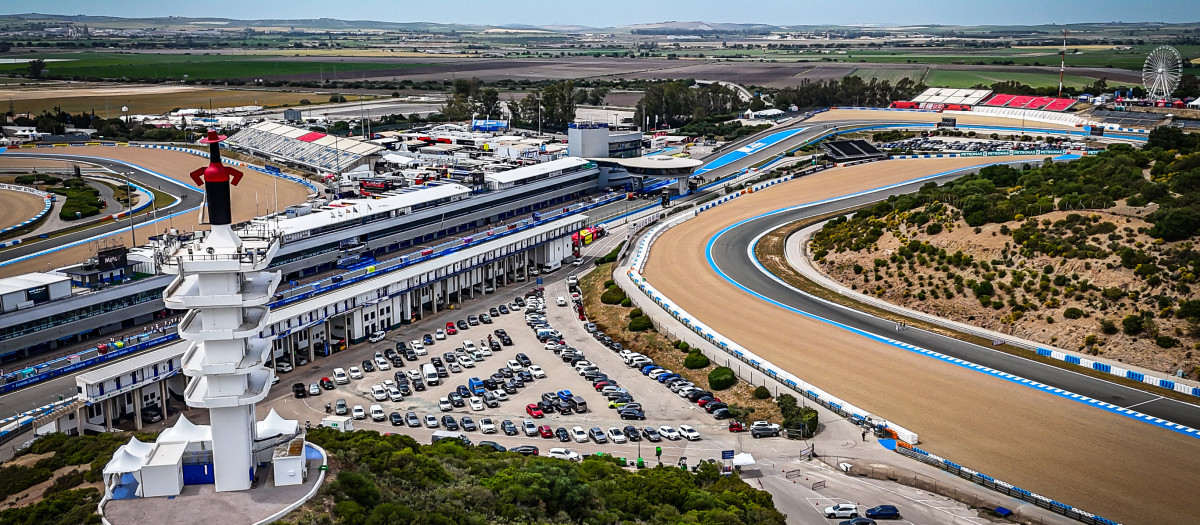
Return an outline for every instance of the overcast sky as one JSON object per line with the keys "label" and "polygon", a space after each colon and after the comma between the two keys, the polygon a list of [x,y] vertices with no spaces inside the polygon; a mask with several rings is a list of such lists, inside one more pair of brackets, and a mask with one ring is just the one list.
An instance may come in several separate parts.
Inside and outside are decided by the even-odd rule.
{"label": "overcast sky", "polygon": [[749,2],[730,0],[606,0],[451,0],[445,1],[379,0],[332,1],[328,0],[206,0],[182,2],[157,0],[49,0],[41,3],[6,0],[0,2],[6,14],[37,12],[70,15],[80,14],[131,17],[181,16],[244,19],[291,19],[324,18],[402,22],[434,22],[496,25],[515,24],[538,25],[580,25],[600,27],[671,21],[695,21],[784,25],[817,24],[876,24],[1031,25],[1051,23],[1106,22],[1196,22],[1195,2],[1170,0],[1051,2],[1040,0],[1008,0],[1001,2],[970,0],[854,0],[848,3],[804,0],[760,0]]}

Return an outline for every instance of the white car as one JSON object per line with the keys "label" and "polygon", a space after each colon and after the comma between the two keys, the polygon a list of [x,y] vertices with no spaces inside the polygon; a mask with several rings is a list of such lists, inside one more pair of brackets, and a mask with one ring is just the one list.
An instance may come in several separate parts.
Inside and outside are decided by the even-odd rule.
{"label": "white car", "polygon": [[573,440],[578,443],[585,443],[589,442],[589,437],[587,432],[580,426],[575,426],[570,430],[570,434]]}
{"label": "white car", "polygon": [[444,340],[446,339],[446,335],[444,330],[440,328],[435,331],[434,336],[436,340]]}
{"label": "white car", "polygon": [[357,367],[350,367],[348,372],[351,379],[363,379],[363,372]]}
{"label": "white car", "polygon": [[472,357],[468,356],[463,356],[458,358],[458,363],[461,367],[466,368],[475,368],[475,361]]}
{"label": "white car", "polygon": [[469,398],[469,404],[471,409],[477,411],[482,411],[484,408],[483,399],[474,396]]}
{"label": "white car", "polygon": [[546,350],[553,351],[557,351],[560,346],[556,341],[550,341],[544,344],[544,349]]}
{"label": "white car", "polygon": [[410,346],[418,356],[424,356],[428,354],[423,344],[420,340],[413,340],[409,342]]}
{"label": "white car", "polygon": [[656,380],[663,375],[671,373],[672,371],[660,368],[658,368],[648,373],[648,377]]}
{"label": "white car", "polygon": [[484,356],[485,357],[489,357],[493,355],[492,351],[491,350],[488,346],[482,346],[478,351],[480,355]]}
{"label": "white car", "polygon": [[444,412],[450,411],[454,408],[451,403],[447,397],[439,398],[438,403],[439,409]]}
{"label": "white car", "polygon": [[390,370],[391,366],[389,362],[386,358],[380,356],[376,356],[374,360],[378,370],[383,371]]}
{"label": "white car", "polygon": [[382,401],[386,400],[388,395],[386,391],[382,385],[371,385],[371,391],[372,397],[377,401]]}
{"label": "white car", "polygon": [[394,380],[392,379],[386,379],[382,381],[382,385],[385,389],[385,390],[393,388],[397,386]]}
{"label": "white car", "polygon": [[476,350],[476,344],[468,339],[463,341],[462,349],[469,353]]}
{"label": "white car", "polygon": [[499,389],[491,391],[498,401],[504,402],[510,400],[507,394],[504,390]]}
{"label": "white car", "polygon": [[673,427],[664,425],[659,428],[659,432],[662,437],[671,440],[680,440],[680,435]]}
{"label": "white car", "polygon": [[594,365],[590,361],[582,360],[575,363],[574,368],[577,372],[585,368],[589,367]]}
{"label": "white car", "polygon": [[348,375],[344,369],[340,368],[334,368],[333,371],[333,379],[336,384],[348,384],[350,379]]}
{"label": "white car", "polygon": [[507,367],[515,371],[523,370],[524,367],[518,361],[514,360],[509,360],[505,363]]}
{"label": "white car", "polygon": [[382,341],[386,336],[386,332],[382,331],[374,331],[369,337],[368,341],[371,343],[376,343]]}
{"label": "white car", "polygon": [[399,402],[404,400],[403,396],[399,389],[395,387],[392,387],[387,390],[388,397],[390,401],[395,402]]}
{"label": "white car", "polygon": [[626,437],[621,429],[616,427],[609,427],[607,434],[611,442],[615,444],[619,444],[624,443],[627,441]]}
{"label": "white car", "polygon": [[377,404],[371,405],[369,410],[372,420],[377,421],[382,421],[385,419],[386,415],[382,407]]}
{"label": "white car", "polygon": [[857,506],[849,503],[842,503],[826,508],[824,510],[825,516],[830,519],[839,518],[854,518],[858,516]]}
{"label": "white car", "polygon": [[494,424],[490,418],[483,418],[479,423],[479,428],[482,433],[487,434],[491,434],[496,433],[496,428]]}
{"label": "white car", "polygon": [[362,405],[354,405],[351,412],[353,419],[360,420],[366,418],[366,412]]}
{"label": "white car", "polygon": [[280,361],[276,363],[275,367],[276,371],[282,373],[286,373],[292,371],[293,367],[289,363]]}
{"label": "white car", "polygon": [[555,300],[557,305],[561,307],[563,307],[567,306],[568,302],[566,298],[561,296],[557,296]]}
{"label": "white car", "polygon": [[552,458],[556,458],[571,461],[580,461],[581,457],[579,453],[563,448],[556,447],[549,449],[547,456]]}
{"label": "white car", "polygon": [[406,370],[406,374],[411,381],[418,381],[422,380],[421,372],[415,368],[410,370]]}
{"label": "white car", "polygon": [[427,428],[439,428],[439,423],[437,417],[431,414],[426,414],[424,418],[424,423]]}
{"label": "white car", "polygon": [[678,425],[679,432],[683,437],[689,441],[697,441],[701,439],[700,434],[692,427],[688,425]]}
{"label": "white car", "polygon": [[537,425],[530,419],[526,419],[522,421],[522,429],[524,433],[527,437],[532,437],[538,435]]}
{"label": "white car", "polygon": [[547,378],[545,371],[539,366],[537,365],[532,365],[527,369],[535,379]]}

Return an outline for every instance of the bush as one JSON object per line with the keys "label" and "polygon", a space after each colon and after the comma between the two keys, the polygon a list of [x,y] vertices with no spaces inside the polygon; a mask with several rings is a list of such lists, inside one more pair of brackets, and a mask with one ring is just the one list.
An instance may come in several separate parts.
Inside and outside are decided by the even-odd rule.
{"label": "bush", "polygon": [[1179,341],[1176,339],[1168,336],[1164,336],[1160,335],[1155,338],[1155,344],[1160,347],[1165,348],[1172,348],[1178,345]]}
{"label": "bush", "polygon": [[603,285],[605,289],[609,289],[616,284],[613,280],[606,280]]}
{"label": "bush", "polygon": [[783,394],[776,399],[783,418],[781,427],[788,430],[800,430],[806,438],[815,435],[819,421],[819,414],[815,409],[799,405],[796,398],[790,394]]}
{"label": "bush", "polygon": [[759,386],[754,390],[753,395],[756,399],[767,399],[771,397],[770,391],[764,386]]}
{"label": "bush", "polygon": [[628,330],[632,332],[639,332],[653,329],[653,323],[649,316],[642,316],[631,320],[628,326]]}
{"label": "bush", "polygon": [[639,308],[633,308],[627,316],[631,319],[642,316],[644,315],[643,311]]}
{"label": "bush", "polygon": [[1073,307],[1065,309],[1062,317],[1069,319],[1078,319],[1083,317],[1084,313],[1081,309]]}
{"label": "bush", "polygon": [[624,301],[628,300],[626,295],[618,286],[612,285],[601,296],[601,302],[604,304],[609,304],[611,305],[620,304]]}
{"label": "bush", "polygon": [[692,370],[705,368],[710,365],[710,360],[701,352],[693,350],[686,357],[684,361],[684,367]]}
{"label": "bush", "polygon": [[14,182],[23,185],[46,184],[51,185],[60,183],[62,179],[53,176],[42,174],[32,174],[30,175],[23,175],[15,177]]}
{"label": "bush", "polygon": [[1102,333],[1107,335],[1111,335],[1116,334],[1118,330],[1115,324],[1111,321],[1107,319],[1100,319],[1099,321],[1101,328]]}
{"label": "bush", "polygon": [[1126,316],[1122,321],[1122,329],[1126,335],[1136,335],[1142,331],[1144,327],[1144,323],[1142,317],[1130,314]]}
{"label": "bush", "polygon": [[733,386],[738,381],[732,369],[725,367],[718,367],[711,371],[708,376],[709,387],[714,390],[724,390]]}
{"label": "bush", "polygon": [[619,304],[623,307],[627,307],[627,308],[632,306],[632,301],[630,298],[626,297]]}
{"label": "bush", "polygon": [[928,225],[925,230],[928,235],[935,235],[939,233],[943,230],[943,226],[937,222],[933,222]]}
{"label": "bush", "polygon": [[346,102],[346,98],[342,95],[338,94],[334,94],[329,97],[328,101],[332,103],[342,103]]}
{"label": "bush", "polygon": [[679,340],[676,348],[685,353],[690,353],[691,349],[690,345],[686,341]]}

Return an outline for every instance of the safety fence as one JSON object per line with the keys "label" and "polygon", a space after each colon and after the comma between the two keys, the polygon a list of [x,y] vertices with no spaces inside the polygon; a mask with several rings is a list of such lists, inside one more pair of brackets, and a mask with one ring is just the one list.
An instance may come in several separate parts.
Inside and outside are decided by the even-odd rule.
{"label": "safety fence", "polygon": [[[0,190],[16,191],[31,194],[42,198],[44,202],[44,208],[31,218],[20,223],[0,230],[0,237],[12,231],[19,230],[35,223],[47,214],[53,208],[53,196],[49,193],[40,191],[30,187],[11,184],[0,184]],[[20,239],[14,239],[0,244],[0,248],[4,248],[10,246],[21,243]]]}
{"label": "safety fence", "polygon": [[1191,386],[1178,381],[1128,369],[1109,363],[1101,362],[1058,350],[1039,347],[1035,349],[1039,355],[1102,372],[1196,397],[1200,397],[1200,387]]}
{"label": "safety fence", "polygon": [[1056,513],[1089,525],[1119,525],[1118,523],[1108,519],[1051,499],[994,478],[985,474],[963,466],[918,448],[899,444],[894,450],[904,456],[933,466],[1001,494],[1019,499]]}

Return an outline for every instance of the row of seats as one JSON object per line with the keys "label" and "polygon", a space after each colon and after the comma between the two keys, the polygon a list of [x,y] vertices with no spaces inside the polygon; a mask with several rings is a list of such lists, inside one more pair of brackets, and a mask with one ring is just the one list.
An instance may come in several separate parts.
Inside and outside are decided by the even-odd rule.
{"label": "row of seats", "polygon": [[972,114],[997,116],[1031,121],[1066,125],[1070,126],[1087,125],[1093,124],[1090,120],[1082,118],[1074,114],[1009,107],[976,106],[973,110]]}
{"label": "row of seats", "polygon": [[345,166],[353,165],[361,160],[362,156],[354,153],[291,138],[251,128],[244,128],[230,138],[230,144],[264,152],[271,155],[333,171]]}
{"label": "row of seats", "polygon": [[1017,108],[1030,109],[1043,109],[1049,111],[1064,111],[1076,102],[1075,100],[1062,98],[1033,96],[1011,95],[998,94],[983,103],[984,106]]}

